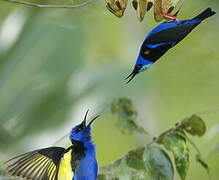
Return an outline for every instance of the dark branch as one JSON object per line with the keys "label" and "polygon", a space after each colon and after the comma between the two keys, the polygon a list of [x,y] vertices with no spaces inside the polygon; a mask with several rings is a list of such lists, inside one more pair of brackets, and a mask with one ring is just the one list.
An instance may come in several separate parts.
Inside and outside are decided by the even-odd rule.
{"label": "dark branch", "polygon": [[72,8],[76,8],[84,6],[94,1],[95,0],[88,0],[82,3],[73,5],[55,5],[43,4],[39,4],[31,2],[16,0],[2,0],[0,1],[5,1],[7,2],[20,4],[28,6],[36,7],[41,8],[70,8],[68,9]]}

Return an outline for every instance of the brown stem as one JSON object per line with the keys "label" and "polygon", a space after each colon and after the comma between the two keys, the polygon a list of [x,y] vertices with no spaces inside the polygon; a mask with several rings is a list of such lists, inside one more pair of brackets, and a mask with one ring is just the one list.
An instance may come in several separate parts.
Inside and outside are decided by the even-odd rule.
{"label": "brown stem", "polygon": [[82,3],[74,5],[55,5],[43,4],[39,4],[31,2],[16,0],[2,0],[0,1],[5,1],[7,2],[20,4],[28,6],[36,7],[41,8],[70,8],[68,9],[72,8],[76,8],[84,6],[94,1],[95,0],[88,0]]}

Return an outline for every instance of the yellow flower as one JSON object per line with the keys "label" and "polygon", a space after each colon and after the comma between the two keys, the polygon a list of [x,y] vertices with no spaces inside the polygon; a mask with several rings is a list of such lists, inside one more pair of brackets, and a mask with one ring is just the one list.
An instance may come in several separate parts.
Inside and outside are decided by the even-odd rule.
{"label": "yellow flower", "polygon": [[106,0],[106,6],[109,11],[118,17],[124,16],[123,15],[125,10],[127,6],[128,0]]}
{"label": "yellow flower", "polygon": [[[164,19],[164,18],[170,20],[170,19],[174,19],[178,12],[182,4],[183,0],[133,0],[132,3],[133,7],[137,12],[137,16],[140,22],[141,21],[144,19],[145,13],[151,9],[153,7],[155,21],[160,21]],[[128,0],[106,0],[106,6],[110,12],[111,12],[118,17],[122,17],[127,6]]]}
{"label": "yellow flower", "polygon": [[132,4],[134,8],[137,12],[137,16],[140,21],[142,21],[144,18],[146,11],[149,11],[153,5],[153,1],[155,0],[133,0],[132,3]]}

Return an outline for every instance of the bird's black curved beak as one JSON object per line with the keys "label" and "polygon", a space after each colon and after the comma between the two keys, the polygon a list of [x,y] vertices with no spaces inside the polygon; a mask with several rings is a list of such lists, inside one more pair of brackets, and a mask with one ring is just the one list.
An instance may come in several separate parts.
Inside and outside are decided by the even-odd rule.
{"label": "bird's black curved beak", "polygon": [[85,114],[84,120],[82,121],[81,126],[84,128],[91,125],[94,121],[96,119],[100,116],[99,115],[95,116],[89,123],[90,124],[86,125],[87,116],[89,111],[89,109],[88,109]]}
{"label": "bird's black curved beak", "polygon": [[88,109],[85,114],[84,119],[81,124],[83,128],[86,127],[86,123],[87,115],[89,111],[89,109]]}
{"label": "bird's black curved beak", "polygon": [[128,75],[129,76],[125,78],[125,80],[129,78],[131,78],[127,81],[127,85],[139,72],[140,68],[140,66],[135,66],[135,67],[132,72]]}
{"label": "bird's black curved beak", "polygon": [[92,119],[88,125],[89,127],[94,121],[95,120],[101,115],[98,115],[96,116]]}

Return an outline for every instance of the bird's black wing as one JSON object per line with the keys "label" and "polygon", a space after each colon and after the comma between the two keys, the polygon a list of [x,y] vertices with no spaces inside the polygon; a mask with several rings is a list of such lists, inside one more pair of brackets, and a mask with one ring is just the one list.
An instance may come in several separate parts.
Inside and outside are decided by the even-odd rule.
{"label": "bird's black wing", "polygon": [[172,46],[168,44],[167,45],[163,44],[165,45],[161,45],[155,48],[149,48],[146,46],[142,46],[140,50],[140,54],[143,58],[148,60],[152,62],[155,62],[169,50]]}
{"label": "bird's black wing", "polygon": [[19,156],[13,158],[5,162],[7,172],[11,175],[13,176],[22,177],[27,179],[36,180],[56,180],[57,176],[58,168],[60,160],[65,152],[65,148],[59,147],[48,147],[50,148],[46,148],[37,150],[23,154]]}
{"label": "bird's black wing", "polygon": [[161,31],[154,34],[153,34],[147,38],[145,40],[142,46],[144,46],[148,44],[152,44],[169,43],[173,43],[177,44],[179,42],[189,34],[199,23],[186,23],[184,24]]}

